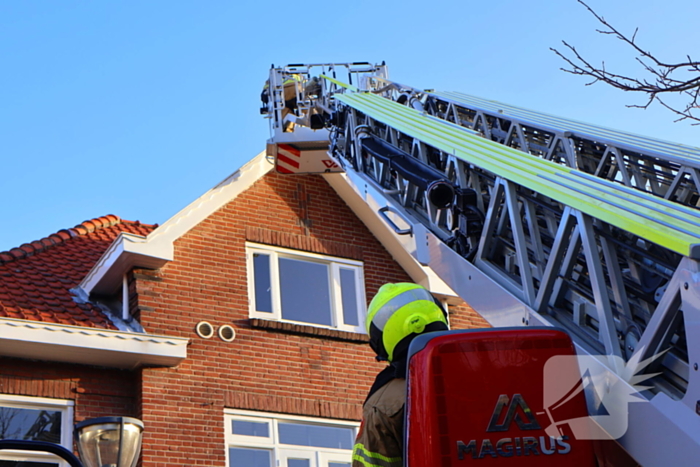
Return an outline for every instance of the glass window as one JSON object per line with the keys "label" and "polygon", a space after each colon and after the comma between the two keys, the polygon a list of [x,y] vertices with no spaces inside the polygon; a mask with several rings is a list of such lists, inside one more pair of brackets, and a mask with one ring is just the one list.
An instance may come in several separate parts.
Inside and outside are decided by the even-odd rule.
{"label": "glass window", "polygon": [[61,417],[62,413],[58,411],[20,408],[16,407],[0,407],[0,438],[5,439],[16,439],[42,441],[60,444],[61,440]]}
{"label": "glass window", "polygon": [[271,454],[269,450],[262,449],[242,448],[233,448],[229,448],[229,467],[272,467]]}
{"label": "glass window", "polygon": [[224,416],[227,429],[226,438],[229,467],[249,466],[254,467],[262,466],[289,467],[348,467],[351,463],[352,450],[358,423],[282,415],[274,415],[255,412],[227,410]]}
{"label": "glass window", "polygon": [[311,446],[342,449],[352,449],[354,442],[354,430],[351,428],[345,428],[293,423],[285,423],[279,422],[279,433],[280,443],[285,444],[290,444],[302,446]]}
{"label": "glass window", "polygon": [[234,419],[232,422],[232,433],[238,435],[265,437],[269,437],[269,422],[257,422],[242,420],[238,420]]}
{"label": "glass window", "polygon": [[[73,401],[61,400],[0,394],[0,439],[17,439],[55,443],[72,450]],[[0,454],[0,467],[63,467],[69,464],[48,453],[29,451],[23,452],[2,450]]]}
{"label": "glass window", "polygon": [[255,253],[253,254],[255,293],[255,307],[256,311],[270,313],[272,312],[272,306],[270,260],[270,256],[265,254]]}
{"label": "glass window", "polygon": [[287,463],[287,467],[310,467],[310,460],[308,459],[300,459],[288,458]]}
{"label": "glass window", "polygon": [[362,333],[366,332],[361,325],[365,311],[364,282],[361,262],[263,245],[248,243],[249,291],[251,298],[251,317],[301,323]]}
{"label": "glass window", "polygon": [[345,325],[357,326],[359,323],[359,317],[357,312],[358,308],[358,303],[355,276],[355,271],[349,269],[341,268],[340,273],[341,290],[343,311],[343,317]]}
{"label": "glass window", "polygon": [[325,325],[329,326],[333,324],[331,311],[329,277],[329,270],[328,265],[281,257],[279,261],[279,268],[281,303],[281,313],[283,319]]}

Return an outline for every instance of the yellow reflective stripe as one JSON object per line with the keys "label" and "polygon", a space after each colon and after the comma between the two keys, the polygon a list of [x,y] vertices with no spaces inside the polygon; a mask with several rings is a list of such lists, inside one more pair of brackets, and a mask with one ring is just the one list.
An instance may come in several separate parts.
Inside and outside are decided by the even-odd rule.
{"label": "yellow reflective stripe", "polygon": [[328,76],[324,74],[323,73],[320,77],[329,81],[337,85],[337,86],[345,88],[351,91],[355,91],[355,92],[359,90],[358,88],[352,85],[344,83],[338,80]]}
{"label": "yellow reflective stripe", "polygon": [[384,467],[402,467],[402,457],[388,457],[381,454],[369,451],[365,448],[363,444],[359,443],[354,445],[353,454],[353,459],[361,462],[364,466],[371,467],[379,466]]}
{"label": "yellow reflective stripe", "polygon": [[[370,326],[374,321],[377,312],[383,308],[385,304],[391,300],[394,297],[406,291],[423,287],[413,283],[399,283],[393,284],[389,283],[382,286],[372,300],[367,311],[366,328],[368,335],[370,332]],[[375,325],[381,330],[383,330],[384,324],[379,327],[376,322]]]}
{"label": "yellow reflective stripe", "polygon": [[410,303],[422,300],[434,303],[432,295],[425,289],[421,287],[415,287],[415,288],[407,290],[392,298],[385,303],[377,310],[372,318],[372,323],[379,329],[383,331],[386,324],[389,319],[397,310]]}
{"label": "yellow reflective stripe", "polygon": [[660,200],[643,193],[626,193],[618,199],[615,195],[626,189],[618,188],[608,193],[595,188],[574,190],[564,183],[553,183],[554,177],[583,176],[581,171],[564,167],[554,162],[542,159],[475,135],[464,128],[451,123],[423,115],[418,111],[379,96],[368,93],[345,93],[335,95],[336,99],[383,123],[425,143],[488,171],[624,230],[683,255],[694,259],[700,257],[700,235],[692,220],[673,218],[669,212],[659,212],[669,208],[667,201]]}

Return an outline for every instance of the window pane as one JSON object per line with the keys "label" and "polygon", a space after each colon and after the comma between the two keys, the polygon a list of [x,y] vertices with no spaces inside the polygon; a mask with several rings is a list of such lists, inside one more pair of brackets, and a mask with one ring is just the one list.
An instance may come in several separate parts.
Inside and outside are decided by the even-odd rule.
{"label": "window pane", "polygon": [[285,444],[331,448],[346,449],[353,449],[354,433],[352,428],[332,427],[279,422],[278,426],[280,443]]}
{"label": "window pane", "polygon": [[308,459],[288,459],[287,466],[288,467],[310,467],[310,460]]}
{"label": "window pane", "polygon": [[229,453],[230,467],[272,467],[271,458],[271,453],[269,450],[259,449],[237,448],[230,448]]}
{"label": "window pane", "polygon": [[282,306],[282,319],[325,325],[332,325],[328,265],[285,258],[279,258],[280,280],[280,290]]}
{"label": "window pane", "polygon": [[328,467],[350,467],[351,465],[349,462],[345,463],[341,462],[329,462]]}
{"label": "window pane", "polygon": [[61,411],[53,411],[7,407],[0,407],[0,439],[17,439],[45,441],[60,444],[61,440]]}
{"label": "window pane", "polygon": [[232,433],[239,435],[262,437],[269,437],[269,424],[266,422],[256,422],[237,420],[233,420],[232,425]]}
{"label": "window pane", "polygon": [[271,282],[270,265],[270,256],[268,255],[258,253],[254,253],[253,256],[254,281],[255,291],[255,305],[256,311],[272,313]]}
{"label": "window pane", "polygon": [[341,268],[340,273],[341,294],[342,298],[343,314],[344,323],[347,325],[357,326],[359,323],[357,310],[358,308],[355,279],[355,271]]}

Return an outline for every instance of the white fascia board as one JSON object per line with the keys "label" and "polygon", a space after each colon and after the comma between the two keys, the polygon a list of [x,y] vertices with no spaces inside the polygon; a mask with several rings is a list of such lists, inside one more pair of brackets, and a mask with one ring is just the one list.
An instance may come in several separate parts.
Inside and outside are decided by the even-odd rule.
{"label": "white fascia board", "polygon": [[148,245],[148,237],[122,232],[107,249],[81,282],[79,287],[87,293],[112,294],[121,286],[123,275],[134,267],[140,267],[152,269],[158,269],[173,259],[174,255],[173,245],[164,243]]}
{"label": "white fascia board", "polygon": [[0,318],[0,356],[56,362],[61,362],[119,368],[132,369],[144,366],[160,366],[173,367],[186,358],[189,339],[118,331],[7,318]]}
{"label": "white fascia board", "polygon": [[92,293],[111,294],[117,291],[121,285],[123,274],[135,267],[158,269],[174,258],[174,242],[212,214],[250,187],[263,176],[273,169],[274,165],[266,159],[265,152],[261,152],[242,167],[172,217],[146,237],[126,233],[122,233],[110,246],[78,286],[88,294]]}
{"label": "white fascia board", "polygon": [[216,211],[234,199],[249,188],[258,180],[274,168],[274,164],[267,160],[264,150],[242,167],[179,212],[159,227],[148,236],[148,242],[173,242],[185,234]]}
{"label": "white fascia board", "polygon": [[442,280],[435,273],[431,268],[421,265],[407,248],[405,238],[395,233],[379,215],[378,210],[386,205],[382,195],[374,191],[371,187],[367,186],[361,178],[354,180],[344,173],[322,175],[327,182],[345,202],[357,216],[411,278],[414,282],[423,286],[435,294],[449,300],[458,298],[457,294]]}

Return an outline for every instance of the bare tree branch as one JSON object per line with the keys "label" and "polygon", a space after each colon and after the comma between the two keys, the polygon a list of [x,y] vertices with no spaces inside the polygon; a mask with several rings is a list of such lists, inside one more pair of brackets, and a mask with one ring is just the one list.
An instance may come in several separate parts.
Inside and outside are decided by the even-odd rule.
{"label": "bare tree branch", "polygon": [[[647,100],[644,105],[627,105],[630,107],[646,109],[655,101],[678,116],[676,121],[691,120],[693,125],[700,125],[700,62],[692,60],[690,56],[686,56],[687,61],[678,63],[668,63],[659,59],[650,52],[643,49],[636,42],[638,27],[630,38],[619,31],[598,14],[582,0],[577,0],[605,27],[596,31],[605,35],[610,35],[620,40],[632,48],[637,55],[636,59],[648,77],[638,77],[615,73],[607,70],[604,61],[600,66],[594,65],[582,56],[574,46],[565,41],[561,41],[568,51],[563,53],[554,48],[550,49],[567,63],[568,67],[562,68],[564,72],[587,77],[593,79],[585,85],[602,82],[624,91],[640,92],[646,94]],[[673,94],[680,96],[686,103],[679,105],[669,104],[665,97]],[[686,79],[689,74],[692,78]]]}

